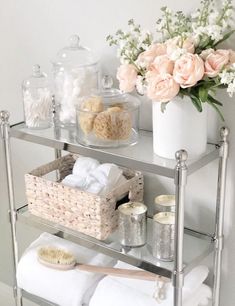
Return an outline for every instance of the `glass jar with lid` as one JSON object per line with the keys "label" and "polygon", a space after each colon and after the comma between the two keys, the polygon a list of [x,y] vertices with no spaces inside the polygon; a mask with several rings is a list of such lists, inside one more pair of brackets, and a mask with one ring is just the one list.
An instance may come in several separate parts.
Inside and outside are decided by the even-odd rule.
{"label": "glass jar with lid", "polygon": [[98,89],[99,85],[99,64],[97,59],[89,49],[80,45],[80,41],[79,36],[75,35],[70,38],[70,45],[58,51],[56,58],[53,62],[54,85],[55,95],[55,100],[57,107],[58,118],[61,126],[74,126],[76,122],[76,113],[75,108],[80,97],[89,94],[91,90]]}
{"label": "glass jar with lid", "polygon": [[80,99],[80,102],[77,108],[77,138],[78,142],[86,146],[101,147],[116,147],[130,145],[137,143],[138,139],[139,115],[139,109],[140,103],[138,98],[129,94],[123,93],[119,90],[112,88],[113,82],[112,78],[109,76],[105,76],[102,80],[102,89]]}
{"label": "glass jar with lid", "polygon": [[34,65],[32,75],[23,81],[22,86],[23,100],[24,110],[25,124],[27,128],[34,129],[40,129],[49,128],[51,125],[52,103],[52,97],[51,84],[48,77],[45,73],[41,72],[39,65]]}

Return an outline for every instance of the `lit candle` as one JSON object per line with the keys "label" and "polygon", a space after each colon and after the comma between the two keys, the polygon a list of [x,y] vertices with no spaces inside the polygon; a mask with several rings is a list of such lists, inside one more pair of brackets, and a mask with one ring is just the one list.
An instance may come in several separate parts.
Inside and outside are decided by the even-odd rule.
{"label": "lit candle", "polygon": [[119,234],[120,242],[123,246],[136,247],[142,246],[146,243],[147,235],[147,228],[146,224],[147,212],[147,208],[144,204],[137,202],[132,202],[123,204],[118,207],[119,215]]}
{"label": "lit candle", "polygon": [[153,212],[154,214],[162,212],[175,212],[175,195],[160,195],[156,197],[154,201],[154,207]]}

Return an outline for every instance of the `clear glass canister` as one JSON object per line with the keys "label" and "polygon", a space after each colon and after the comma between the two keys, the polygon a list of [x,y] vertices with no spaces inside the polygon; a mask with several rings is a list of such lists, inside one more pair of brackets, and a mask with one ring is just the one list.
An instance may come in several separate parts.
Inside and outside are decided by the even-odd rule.
{"label": "clear glass canister", "polygon": [[76,115],[75,108],[78,103],[79,98],[85,95],[90,95],[91,90],[98,89],[99,85],[99,64],[97,59],[89,49],[81,46],[79,37],[75,35],[70,38],[70,42],[69,46],[64,48],[58,52],[56,58],[53,62],[54,85],[55,97],[55,101],[58,108],[58,118],[61,126],[74,126],[76,122]]}
{"label": "clear glass canister", "polygon": [[52,99],[51,84],[46,74],[40,71],[40,65],[34,65],[32,75],[28,78],[23,81],[22,87],[23,99],[24,111],[25,123],[28,128],[33,129],[40,129],[49,128],[51,125],[52,103]]}
{"label": "clear glass canister", "polygon": [[83,97],[80,101],[79,105],[77,108],[77,136],[78,142],[86,146],[101,147],[116,147],[130,145],[137,143],[138,139],[139,115],[139,99],[131,95],[122,93],[122,92],[112,87],[113,83],[112,78],[106,75],[102,80],[102,85],[103,89],[88,96]]}

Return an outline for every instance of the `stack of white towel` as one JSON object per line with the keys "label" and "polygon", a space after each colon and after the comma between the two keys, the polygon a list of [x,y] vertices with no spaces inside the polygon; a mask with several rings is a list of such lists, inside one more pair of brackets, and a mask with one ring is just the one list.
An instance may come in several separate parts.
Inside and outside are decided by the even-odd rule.
{"label": "stack of white towel", "polygon": [[[165,306],[173,306],[173,288],[171,283],[166,284],[165,293],[165,299],[159,301],[153,298],[156,292],[156,283],[149,281],[135,280],[120,278],[115,278],[111,276],[107,276],[101,280],[90,302],[89,306],[154,306],[158,305]],[[209,270],[206,266],[198,266],[191,271],[185,278],[183,292],[183,306],[203,306],[208,305],[209,299],[211,299],[212,294],[211,290],[207,285],[203,284],[204,280],[207,278]],[[119,268],[134,269],[139,269],[119,261],[115,267]]]}
{"label": "stack of white towel", "polygon": [[[18,286],[28,292],[60,306],[83,306],[87,305],[92,306],[154,306],[158,305],[165,306],[173,306],[173,288],[171,283],[167,283],[159,298],[165,297],[161,301],[154,299],[159,291],[157,289],[157,282],[127,279],[90,273],[77,270],[77,269],[65,271],[55,270],[44,266],[38,262],[37,255],[38,249],[42,246],[52,246],[64,249],[72,253],[76,258],[78,262],[94,265],[107,266],[114,266],[116,262],[111,258],[87,249],[65,240],[54,236],[44,232],[39,238],[30,245],[23,255],[18,265],[17,274],[17,278]],[[183,293],[183,306],[203,306],[208,305],[208,301],[212,296],[211,290],[207,285],[203,284],[208,275],[208,268],[204,266],[198,266],[189,273],[185,278]],[[139,269],[122,262],[118,262],[115,267],[127,269]]]}
{"label": "stack of white towel", "polygon": [[88,305],[91,297],[98,283],[103,277],[102,275],[79,271],[75,269],[67,271],[61,271],[48,268],[39,263],[37,257],[37,252],[40,247],[45,246],[52,246],[64,249],[72,253],[76,258],[78,262],[96,265],[113,266],[116,262],[111,258],[87,249],[70,242],[47,233],[43,233],[39,238],[30,245],[23,255],[18,265],[17,274],[17,278],[18,286],[28,292],[44,299],[50,302],[63,306],[77,306]]}
{"label": "stack of white towel", "polygon": [[81,189],[91,193],[102,195],[107,194],[112,191],[114,187],[117,187],[126,182],[126,178],[123,176],[123,172],[117,165],[108,163],[101,164],[96,160],[91,158],[85,157],[79,157],[76,161],[73,168],[72,174],[66,176],[62,182],[62,184],[72,187]]}

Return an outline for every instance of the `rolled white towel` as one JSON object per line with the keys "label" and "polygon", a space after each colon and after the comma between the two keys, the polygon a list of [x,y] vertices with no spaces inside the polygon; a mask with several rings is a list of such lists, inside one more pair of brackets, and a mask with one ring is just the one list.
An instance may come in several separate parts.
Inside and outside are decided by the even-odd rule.
{"label": "rolled white towel", "polygon": [[85,185],[86,180],[85,179],[85,178],[75,175],[71,174],[67,176],[62,180],[62,184],[67,186],[75,188],[79,188],[83,189]]}
{"label": "rolled white towel", "polygon": [[98,161],[95,159],[87,157],[82,157],[81,155],[76,161],[74,165],[72,173],[80,177],[86,178],[88,174],[92,171],[93,171],[100,165],[99,161]]}
{"label": "rolled white towel", "polygon": [[94,192],[93,189],[94,191],[93,185],[95,185],[97,190],[99,190],[98,193],[104,195],[110,192],[116,187],[120,186],[122,184],[126,181],[126,179],[123,175],[123,171],[116,165],[114,164],[106,163],[100,165],[87,176],[85,190],[89,191],[90,192]]}
{"label": "rolled white towel", "polygon": [[[197,290],[206,279],[208,275],[209,271],[208,267],[204,266],[205,265],[200,265],[191,270],[185,277],[184,282],[184,294],[186,299],[191,293],[193,291]],[[150,296],[153,296],[155,289],[156,285],[154,282],[144,281],[121,278],[117,280],[123,284],[137,290]],[[126,263],[119,261],[118,262],[115,266],[116,268],[141,270],[137,268]],[[171,298],[173,295],[173,288],[170,282],[165,286],[166,290],[166,298]]]}
{"label": "rolled white towel", "polygon": [[84,303],[88,303],[90,297],[99,281],[104,276],[75,270],[61,271],[48,268],[39,263],[37,259],[37,250],[42,246],[52,246],[65,249],[74,254],[78,261],[82,263],[91,263],[95,265],[113,266],[114,260],[106,256],[99,254],[73,243],[46,233],[43,233],[37,240],[33,242],[25,252],[19,262],[17,270],[17,279],[19,287],[30,293],[38,296],[61,306],[79,306]]}
{"label": "rolled white towel", "polygon": [[[94,294],[91,299],[89,306],[126,306],[154,306],[158,305],[163,306],[173,306],[173,299],[168,299],[161,302],[157,302],[154,298],[149,295],[144,293],[137,289],[127,286],[119,281],[119,278],[114,279],[114,278],[108,276],[101,280],[96,289]],[[183,306],[199,306],[200,302],[205,300],[211,295],[211,291],[209,287],[205,285],[201,285],[197,290],[188,297],[188,299],[183,301]]]}
{"label": "rolled white towel", "polygon": [[199,286],[196,291],[193,292],[188,298],[184,300],[185,305],[188,306],[194,305],[196,306],[201,305],[199,306],[204,306],[208,305],[209,301],[212,297],[212,291],[210,287],[204,284],[203,284]]}

